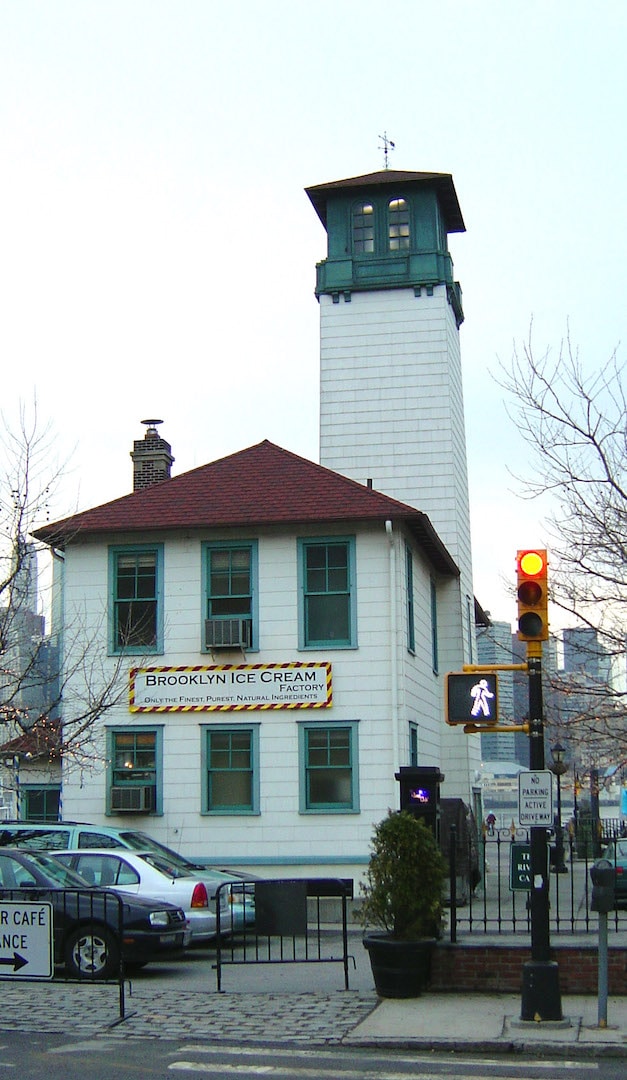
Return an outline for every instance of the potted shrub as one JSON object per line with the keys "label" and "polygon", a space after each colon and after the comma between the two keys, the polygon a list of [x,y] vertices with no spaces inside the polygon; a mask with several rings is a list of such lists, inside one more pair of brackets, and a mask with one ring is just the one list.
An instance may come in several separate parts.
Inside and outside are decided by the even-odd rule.
{"label": "potted shrub", "polygon": [[424,822],[405,811],[391,812],[375,827],[371,847],[371,855],[362,890],[363,900],[358,911],[358,917],[365,929],[363,943],[369,954],[377,994],[383,997],[410,997],[419,995],[429,981],[432,948],[442,931],[444,914],[443,891],[447,873],[446,862],[430,829]]}

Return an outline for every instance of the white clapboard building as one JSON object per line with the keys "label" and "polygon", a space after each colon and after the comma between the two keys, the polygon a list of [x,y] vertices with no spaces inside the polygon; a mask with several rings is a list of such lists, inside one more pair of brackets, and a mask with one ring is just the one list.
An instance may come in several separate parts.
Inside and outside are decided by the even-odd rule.
{"label": "white clapboard building", "polygon": [[317,292],[321,315],[321,465],[265,441],[181,475],[172,475],[173,454],[156,421],[146,421],[146,435],[133,443],[133,493],[38,530],[37,538],[63,554],[63,623],[97,655],[98,664],[73,663],[72,646],[64,651],[65,670],[72,673],[62,708],[84,699],[86,679],[120,677],[124,691],[85,734],[82,752],[69,753],[63,769],[63,817],[142,829],[185,854],[264,873],[358,876],[366,863],[373,825],[399,803],[398,766],[439,767],[445,776],[441,793],[473,803],[473,782],[479,763],[478,739],[444,723],[444,674],[476,659],[460,351],[461,293],[453,278],[446,234],[464,229],[451,176],[387,171],[307,189],[328,236],[328,257],[318,265]]}

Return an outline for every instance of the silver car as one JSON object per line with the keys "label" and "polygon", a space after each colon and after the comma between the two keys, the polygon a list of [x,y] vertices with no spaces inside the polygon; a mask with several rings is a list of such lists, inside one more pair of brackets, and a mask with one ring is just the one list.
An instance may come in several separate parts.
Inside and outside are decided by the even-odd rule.
{"label": "silver car", "polygon": [[[205,872],[201,869],[192,871],[159,852],[116,849],[90,849],[48,853],[76,872],[89,884],[113,889],[117,892],[168,901],[183,909],[189,921],[192,944],[214,940],[217,932],[216,894],[222,878],[214,879],[211,871]],[[227,925],[229,921],[229,889],[220,889],[221,922]]]}

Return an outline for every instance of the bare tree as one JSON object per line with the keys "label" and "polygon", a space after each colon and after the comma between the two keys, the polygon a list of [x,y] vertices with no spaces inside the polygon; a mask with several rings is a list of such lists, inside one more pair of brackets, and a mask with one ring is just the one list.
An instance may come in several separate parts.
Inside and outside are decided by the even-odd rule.
{"label": "bare tree", "polygon": [[[547,543],[549,548],[551,601],[579,626],[590,628],[590,656],[598,647],[625,664],[627,604],[627,403],[622,369],[616,350],[604,365],[587,374],[568,336],[556,355],[549,350],[537,357],[530,337],[520,350],[516,348],[510,367],[501,366],[500,385],[510,394],[511,404],[508,410],[532,452],[529,468],[517,478],[524,497],[549,496],[552,509],[546,519]],[[627,731],[624,690],[609,680],[569,679],[557,675],[552,678],[554,689],[563,691],[568,731],[596,757],[611,753],[611,760],[627,759]]]}
{"label": "bare tree", "polygon": [[[14,429],[2,415],[0,483],[0,738],[3,742],[34,731],[42,756],[49,747],[50,758],[62,756],[69,766],[72,762],[83,763],[92,756],[91,730],[95,722],[122,699],[127,689],[119,663],[110,671],[93,630],[88,634],[83,625],[57,627],[55,634],[46,633],[37,569],[37,554],[50,553],[31,538],[34,531],[48,521],[50,504],[63,473],[55,463],[54,440],[50,426],[39,427],[35,403],[30,411],[20,405],[18,421]],[[73,657],[71,668],[61,666],[60,631],[64,634],[65,653]],[[53,596],[48,609],[55,607]]]}

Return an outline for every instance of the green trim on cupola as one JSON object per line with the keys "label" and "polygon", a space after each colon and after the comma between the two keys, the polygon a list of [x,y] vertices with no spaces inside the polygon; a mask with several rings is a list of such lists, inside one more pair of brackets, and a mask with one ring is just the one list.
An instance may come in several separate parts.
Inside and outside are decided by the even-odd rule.
{"label": "green trim on cupola", "polygon": [[328,243],[327,258],[317,265],[316,295],[329,294],[335,302],[350,301],[351,293],[385,289],[413,288],[416,296],[432,294],[434,286],[444,285],[459,327],[464,317],[459,283],[454,281],[452,260],[448,248],[447,233],[466,231],[451,176],[447,174],[385,171],[308,188],[307,193],[327,233]]}

